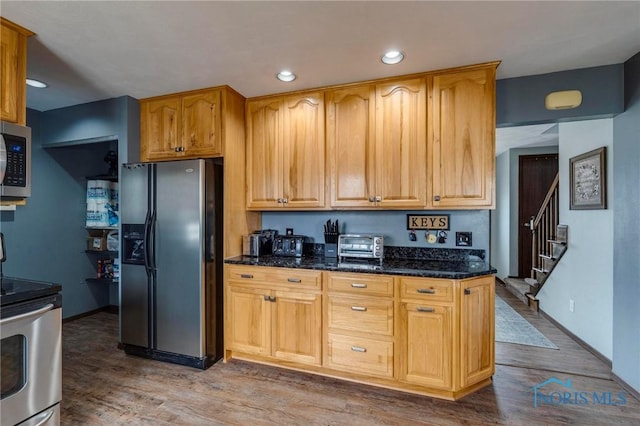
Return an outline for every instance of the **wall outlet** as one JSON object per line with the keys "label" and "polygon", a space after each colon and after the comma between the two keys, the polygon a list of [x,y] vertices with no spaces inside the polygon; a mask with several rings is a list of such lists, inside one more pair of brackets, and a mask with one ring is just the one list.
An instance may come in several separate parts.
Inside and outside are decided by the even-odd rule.
{"label": "wall outlet", "polygon": [[456,232],[456,246],[472,246],[472,232]]}
{"label": "wall outlet", "polygon": [[573,313],[575,309],[575,303],[573,299],[570,299],[569,302],[569,311]]}

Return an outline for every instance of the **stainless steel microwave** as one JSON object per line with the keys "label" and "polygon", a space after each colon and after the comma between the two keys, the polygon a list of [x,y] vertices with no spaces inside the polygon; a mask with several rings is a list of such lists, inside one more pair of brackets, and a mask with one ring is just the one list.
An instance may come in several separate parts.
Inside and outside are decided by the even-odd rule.
{"label": "stainless steel microwave", "polygon": [[31,128],[6,122],[0,122],[0,196],[5,197],[24,198],[31,196]]}

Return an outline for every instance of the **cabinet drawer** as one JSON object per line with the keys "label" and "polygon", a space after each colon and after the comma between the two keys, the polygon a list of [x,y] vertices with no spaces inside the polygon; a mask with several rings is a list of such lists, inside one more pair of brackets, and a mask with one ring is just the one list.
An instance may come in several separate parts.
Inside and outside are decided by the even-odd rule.
{"label": "cabinet drawer", "polygon": [[228,279],[237,282],[242,282],[260,284],[279,285],[294,288],[321,289],[321,272],[298,269],[284,268],[256,267],[235,267],[230,267]]}
{"label": "cabinet drawer", "polygon": [[392,276],[360,274],[338,274],[330,273],[328,276],[328,291],[345,292],[356,294],[366,295],[393,296],[394,292],[394,281]]}
{"label": "cabinet drawer", "polygon": [[332,334],[328,334],[328,346],[327,367],[333,369],[356,373],[386,377],[393,377],[393,342],[384,341]]}
{"label": "cabinet drawer", "polygon": [[406,298],[444,302],[453,302],[454,282],[449,280],[416,278],[402,278],[400,286],[401,298],[405,299]]}
{"label": "cabinet drawer", "polygon": [[378,299],[374,298],[353,297],[338,295],[330,295],[328,299],[327,311],[328,327],[334,329],[339,329],[347,331],[355,331],[393,336],[393,329],[394,307],[393,300]]}

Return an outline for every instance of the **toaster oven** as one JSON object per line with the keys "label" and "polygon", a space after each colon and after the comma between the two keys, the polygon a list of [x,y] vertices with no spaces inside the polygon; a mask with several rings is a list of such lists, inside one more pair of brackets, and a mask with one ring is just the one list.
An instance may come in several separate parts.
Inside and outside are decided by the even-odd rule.
{"label": "toaster oven", "polygon": [[362,234],[340,234],[338,240],[338,257],[342,260],[346,258],[375,259],[383,260],[383,251],[384,239],[382,235]]}

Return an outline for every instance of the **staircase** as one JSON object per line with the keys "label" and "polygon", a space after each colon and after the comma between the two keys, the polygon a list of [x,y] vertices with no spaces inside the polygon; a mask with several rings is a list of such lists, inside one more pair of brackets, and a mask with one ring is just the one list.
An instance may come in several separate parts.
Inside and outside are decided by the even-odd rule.
{"label": "staircase", "polygon": [[536,216],[532,217],[529,224],[532,234],[532,268],[530,277],[523,279],[508,278],[504,280],[507,288],[522,301],[537,311],[538,303],[536,296],[567,249],[568,226],[559,224],[559,194],[558,190],[559,176],[557,174]]}

